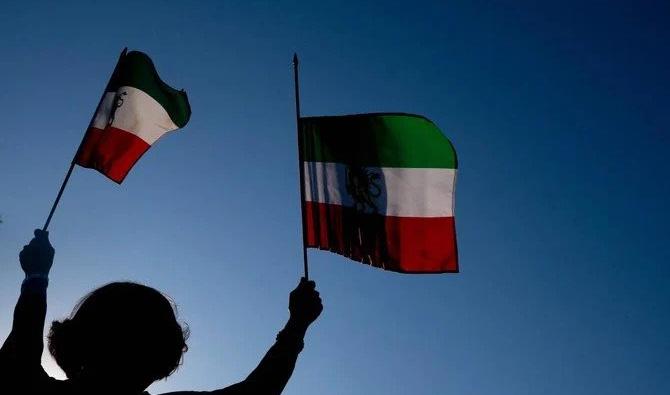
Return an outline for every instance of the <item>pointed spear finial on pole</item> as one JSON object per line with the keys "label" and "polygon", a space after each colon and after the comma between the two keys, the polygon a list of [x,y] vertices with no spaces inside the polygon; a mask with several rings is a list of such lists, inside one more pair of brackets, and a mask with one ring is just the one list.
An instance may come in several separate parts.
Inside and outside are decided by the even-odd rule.
{"label": "pointed spear finial on pole", "polygon": [[307,247],[307,239],[305,231],[306,224],[305,205],[304,176],[303,168],[304,164],[302,150],[302,144],[300,123],[300,109],[299,88],[298,67],[299,63],[297,53],[294,53],[293,57],[294,81],[296,119],[298,150],[298,165],[300,196],[301,213],[302,221],[303,254],[304,276],[305,280],[309,280],[308,263],[306,245]]}

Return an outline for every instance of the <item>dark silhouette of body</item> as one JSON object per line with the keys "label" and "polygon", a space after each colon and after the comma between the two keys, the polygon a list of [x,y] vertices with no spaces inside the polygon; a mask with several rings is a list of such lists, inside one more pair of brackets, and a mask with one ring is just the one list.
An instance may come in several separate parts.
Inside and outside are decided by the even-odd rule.
{"label": "dark silhouette of body", "polygon": [[[41,365],[46,305],[47,277],[53,261],[54,251],[49,242],[47,232],[36,230],[34,239],[20,252],[20,263],[26,275],[15,310],[12,330],[0,351],[0,394],[77,395],[81,394],[120,395],[141,394],[152,382],[166,377],[176,370],[186,349],[187,334],[177,321],[172,303],[157,290],[143,285],[126,282],[111,283],[90,293],[75,308],[70,318],[54,322],[49,333],[49,350],[69,379],[62,381],[49,377]],[[303,279],[295,290],[291,292],[289,300],[290,319],[256,369],[244,380],[227,388],[198,394],[226,395],[249,394],[280,394],[291,376],[308,327],[322,312],[321,300],[313,282]],[[173,392],[168,395],[188,395],[196,392]]]}

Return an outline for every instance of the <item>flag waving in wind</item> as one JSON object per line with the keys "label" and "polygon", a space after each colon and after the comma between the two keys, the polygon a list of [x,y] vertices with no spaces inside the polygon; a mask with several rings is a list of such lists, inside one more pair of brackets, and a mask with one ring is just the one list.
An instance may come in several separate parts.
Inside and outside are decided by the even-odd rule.
{"label": "flag waving in wind", "polygon": [[429,273],[458,272],[458,264],[454,216],[454,192],[457,164],[456,153],[451,143],[431,121],[421,116],[406,114],[383,113],[342,116],[308,117],[300,118],[300,145],[304,179],[304,218],[306,246],[329,250],[358,261],[388,270],[406,273]]}
{"label": "flag waving in wind", "polygon": [[155,141],[168,132],[185,126],[192,114],[186,93],[172,88],[161,80],[151,60],[146,54],[136,51],[124,52],[121,56],[73,162],[81,166],[95,169],[117,183],[121,183],[133,166]]}

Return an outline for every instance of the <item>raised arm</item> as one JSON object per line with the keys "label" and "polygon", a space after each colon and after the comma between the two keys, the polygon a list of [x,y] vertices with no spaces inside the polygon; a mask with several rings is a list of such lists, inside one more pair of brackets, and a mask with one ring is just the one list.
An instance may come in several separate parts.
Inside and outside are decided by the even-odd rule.
{"label": "raised arm", "polygon": [[320,314],[323,308],[319,294],[315,289],[315,282],[302,279],[296,289],[290,293],[289,304],[290,317],[285,327],[277,336],[277,340],[264,357],[256,369],[240,385],[247,388],[245,393],[264,394],[281,394],[293,372],[298,355],[304,345],[303,339],[309,326]]}
{"label": "raised arm", "polygon": [[[244,381],[223,389],[207,393],[211,395],[234,395],[243,394],[266,395],[280,395],[293,372],[297,358],[304,345],[303,341],[308,327],[320,314],[323,308],[319,294],[315,289],[315,282],[302,279],[296,289],[291,292],[289,300],[290,317],[284,329],[280,331],[274,344],[268,351],[259,364]],[[194,393],[178,392],[164,395],[185,395]]]}
{"label": "raised arm", "polygon": [[26,276],[21,287],[21,293],[15,309],[12,329],[10,334],[0,350],[0,376],[4,377],[3,383],[10,381],[20,381],[26,383],[34,382],[35,379],[46,377],[46,374],[41,366],[41,358],[43,347],[43,333],[46,310],[46,290],[48,283],[48,274],[53,262],[54,251],[48,239],[48,233],[36,229],[35,236],[29,244],[25,246],[19,255],[21,266]]}

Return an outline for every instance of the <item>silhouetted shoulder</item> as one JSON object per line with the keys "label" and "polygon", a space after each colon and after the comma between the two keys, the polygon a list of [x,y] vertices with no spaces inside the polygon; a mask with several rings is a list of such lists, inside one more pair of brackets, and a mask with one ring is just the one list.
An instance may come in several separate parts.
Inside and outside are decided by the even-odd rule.
{"label": "silhouetted shoulder", "polygon": [[175,392],[165,393],[159,395],[235,395],[250,394],[241,383],[239,383],[223,389],[212,391],[193,391]]}
{"label": "silhouetted shoulder", "polygon": [[247,385],[246,386],[244,381],[225,388],[213,391],[193,391],[175,392],[165,393],[159,395],[244,395],[251,394]]}

